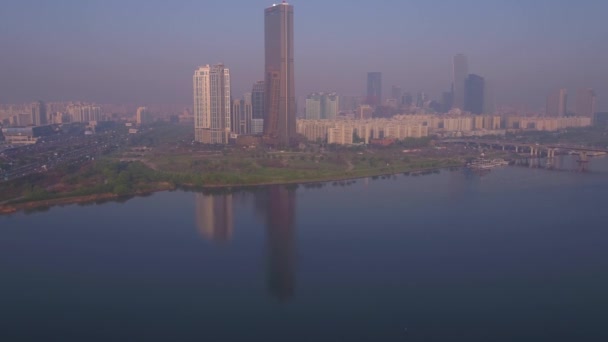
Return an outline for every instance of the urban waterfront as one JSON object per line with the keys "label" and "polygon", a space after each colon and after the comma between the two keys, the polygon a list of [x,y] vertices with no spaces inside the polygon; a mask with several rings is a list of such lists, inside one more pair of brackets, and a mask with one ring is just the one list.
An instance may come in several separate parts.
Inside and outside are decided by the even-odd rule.
{"label": "urban waterfront", "polygon": [[[0,341],[56,340],[75,341],[144,340],[275,341],[608,341],[603,315],[608,307],[608,230],[604,199],[608,193],[608,158],[591,158],[589,172],[558,171],[517,166],[497,168],[482,176],[465,169],[422,175],[400,175],[314,185],[258,187],[254,190],[210,195],[185,191],[163,192],[122,202],[56,207],[43,211],[0,217],[0,306]],[[568,170],[577,170],[576,157],[562,157],[553,165]]]}

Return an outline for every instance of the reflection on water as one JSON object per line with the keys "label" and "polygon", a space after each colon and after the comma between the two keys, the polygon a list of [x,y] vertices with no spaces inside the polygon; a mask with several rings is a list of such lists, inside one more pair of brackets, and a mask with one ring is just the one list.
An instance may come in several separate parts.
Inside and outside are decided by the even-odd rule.
{"label": "reflection on water", "polygon": [[231,239],[233,231],[233,194],[205,195],[197,192],[195,199],[196,205],[196,222],[197,228],[202,235],[207,239],[222,243],[229,241]]}
{"label": "reflection on water", "polygon": [[[295,290],[295,200],[296,194],[294,189],[278,185],[273,185],[255,191],[253,196],[256,215],[266,227],[267,243],[267,285],[270,293],[282,301],[293,297]],[[204,238],[221,243],[229,241],[233,233],[233,201],[243,200],[247,197],[247,193],[239,192],[240,193],[208,195],[197,193],[195,198],[196,204],[196,220],[197,228]]]}
{"label": "reflection on water", "polygon": [[267,197],[267,213],[266,217],[267,235],[267,264],[268,270],[267,277],[269,292],[281,300],[286,300],[294,295],[295,287],[295,229],[294,225],[295,221],[295,191],[281,186],[274,186],[266,189],[267,194],[261,195]]}

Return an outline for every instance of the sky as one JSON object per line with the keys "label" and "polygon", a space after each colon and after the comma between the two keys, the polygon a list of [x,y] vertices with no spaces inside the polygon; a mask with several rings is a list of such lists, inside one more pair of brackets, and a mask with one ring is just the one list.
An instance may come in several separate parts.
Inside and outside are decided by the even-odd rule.
{"label": "sky", "polygon": [[[331,1],[292,0],[295,10],[295,48],[296,94],[302,96],[314,91],[335,91],[344,95],[364,95],[367,71],[381,71],[383,75],[383,95],[388,95],[393,84],[413,93],[424,91],[437,100],[451,85],[452,56],[459,53],[467,54],[470,72],[481,75],[493,85],[498,105],[525,106],[530,109],[542,109],[548,92],[561,88],[569,89],[569,105],[573,105],[576,88],[595,88],[600,110],[608,110],[608,25],[604,22],[608,11],[608,1],[604,0],[335,0]],[[24,103],[39,99],[50,101],[82,100],[100,103],[131,104],[192,104],[192,74],[199,65],[223,63],[230,68],[233,98],[250,91],[254,82],[263,78],[263,10],[273,3],[259,0],[145,0],[1,0],[0,5],[0,103]]]}

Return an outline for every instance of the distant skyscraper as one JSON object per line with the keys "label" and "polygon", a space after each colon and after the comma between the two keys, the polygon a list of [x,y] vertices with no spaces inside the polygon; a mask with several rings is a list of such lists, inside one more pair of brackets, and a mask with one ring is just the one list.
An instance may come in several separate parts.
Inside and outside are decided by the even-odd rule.
{"label": "distant skyscraper", "polygon": [[597,102],[595,93],[593,89],[588,88],[586,89],[580,89],[577,91],[576,104],[576,115],[580,116],[593,118],[595,113],[597,112],[597,106],[596,102]]}
{"label": "distant skyscraper", "polygon": [[486,114],[495,114],[496,110],[496,103],[494,89],[493,82],[490,82],[486,79],[484,79],[484,102],[483,107],[484,105],[483,113]]}
{"label": "distant skyscraper", "polygon": [[564,117],[567,112],[567,93],[566,89],[560,89],[550,94],[547,98],[546,111],[546,116],[551,117]]}
{"label": "distant skyscraper", "polygon": [[305,118],[311,120],[316,120],[321,119],[321,94],[317,93],[314,93],[309,95],[306,99],[305,103],[306,111]]}
{"label": "distant skyscraper", "polygon": [[231,131],[236,134],[241,135],[246,134],[250,134],[252,131],[252,93],[245,93],[242,99],[236,100],[233,101],[232,112],[231,125],[232,123]]}
{"label": "distant skyscraper", "polygon": [[33,104],[31,108],[32,118],[32,124],[35,126],[46,125],[48,121],[47,120],[47,111],[46,104],[42,101],[38,101]]}
{"label": "distant skyscraper", "polygon": [[265,106],[267,115],[264,122],[264,136],[270,144],[289,145],[296,134],[296,107],[294,73],[294,34],[293,30],[294,14],[294,8],[285,1],[265,9]]}
{"label": "distant skyscraper", "polygon": [[339,111],[339,96],[335,93],[312,93],[307,97],[306,102],[306,119],[335,119]]}
{"label": "distant skyscraper", "polygon": [[484,106],[484,81],[483,77],[474,74],[470,74],[466,79],[465,84],[465,103],[464,110],[470,112],[474,114],[483,114]]}
{"label": "distant skyscraper", "polygon": [[468,73],[468,63],[467,58],[464,54],[459,54],[453,57],[453,108],[464,109],[465,103],[465,83]]}
{"label": "distant skyscraper", "polygon": [[367,77],[367,89],[366,104],[373,106],[377,106],[381,104],[382,98],[382,76],[381,72],[368,72]]}
{"label": "distant skyscraper", "polygon": [[227,144],[231,125],[231,109],[230,76],[229,69],[222,64],[212,66],[207,65],[198,68],[193,75],[194,101],[195,140],[199,142],[211,144]]}
{"label": "distant skyscraper", "polygon": [[321,113],[323,119],[334,119],[337,117],[339,110],[339,96],[335,93],[329,93],[323,95],[322,100],[322,115]]}
{"label": "distant skyscraper", "polygon": [[408,92],[407,92],[403,94],[401,98],[401,105],[410,106],[413,104],[413,96]]}
{"label": "distant skyscraper", "polygon": [[144,125],[150,123],[152,120],[150,113],[146,107],[138,107],[137,111],[136,112],[136,121],[138,125]]}
{"label": "distant skyscraper", "polygon": [[265,95],[265,86],[264,81],[258,81],[253,85],[252,92],[252,119],[264,119],[265,115],[264,99]]}

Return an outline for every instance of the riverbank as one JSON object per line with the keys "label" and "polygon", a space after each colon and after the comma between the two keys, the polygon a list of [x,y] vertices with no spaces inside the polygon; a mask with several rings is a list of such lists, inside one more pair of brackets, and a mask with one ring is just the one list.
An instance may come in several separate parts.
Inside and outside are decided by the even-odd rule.
{"label": "riverbank", "polygon": [[235,189],[242,189],[253,188],[262,186],[281,185],[311,184],[353,180],[371,177],[376,177],[387,176],[404,173],[413,174],[419,174],[457,167],[461,167],[462,163],[451,163],[454,165],[444,165],[440,167],[412,168],[404,168],[397,170],[368,170],[372,172],[361,172],[361,170],[355,174],[351,172],[340,176],[336,175],[327,177],[307,178],[286,181],[284,180],[253,183],[214,184],[204,185],[198,185],[190,183],[178,184],[172,184],[165,182],[161,182],[154,184],[149,184],[145,191],[139,190],[120,194],[104,192],[104,193],[75,196],[63,196],[41,200],[22,200],[15,202],[8,201],[0,205],[0,215],[8,215],[23,211],[31,211],[60,206],[79,204],[86,204],[104,201],[111,201],[149,195],[158,192],[175,190],[179,188],[187,190],[215,192],[213,191],[231,191]]}

